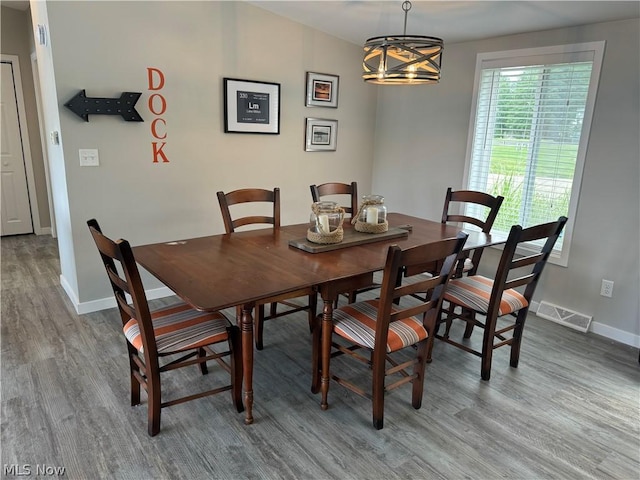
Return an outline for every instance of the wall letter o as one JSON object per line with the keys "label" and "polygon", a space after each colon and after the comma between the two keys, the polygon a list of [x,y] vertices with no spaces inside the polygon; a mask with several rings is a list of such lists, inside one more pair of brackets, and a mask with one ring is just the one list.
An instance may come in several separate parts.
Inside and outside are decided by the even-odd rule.
{"label": "wall letter o", "polygon": [[[166,110],[166,101],[164,97],[160,94],[154,94],[149,97],[148,102],[148,106],[150,111],[155,115],[162,115]],[[160,100],[160,109],[158,112],[154,107],[154,103],[155,98],[159,98]]]}

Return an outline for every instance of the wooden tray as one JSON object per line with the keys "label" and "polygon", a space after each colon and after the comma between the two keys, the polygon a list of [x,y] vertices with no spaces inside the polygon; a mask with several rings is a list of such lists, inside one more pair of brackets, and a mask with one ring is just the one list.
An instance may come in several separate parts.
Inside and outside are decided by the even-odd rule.
{"label": "wooden tray", "polygon": [[389,228],[387,232],[374,234],[359,232],[351,228],[345,228],[344,233],[343,241],[339,243],[329,244],[321,244],[310,242],[305,238],[290,240],[288,245],[303,250],[310,253],[319,253],[344,248],[398,238],[406,238],[410,230],[410,225],[403,228],[397,227]]}

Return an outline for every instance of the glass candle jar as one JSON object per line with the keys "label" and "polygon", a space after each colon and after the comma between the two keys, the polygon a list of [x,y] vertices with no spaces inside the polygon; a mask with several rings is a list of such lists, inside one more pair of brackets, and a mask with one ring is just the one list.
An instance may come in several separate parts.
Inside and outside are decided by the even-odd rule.
{"label": "glass candle jar", "polygon": [[365,195],[363,198],[363,207],[360,216],[359,221],[371,225],[375,225],[386,222],[387,210],[386,206],[384,204],[384,197],[379,195]]}
{"label": "glass candle jar", "polygon": [[312,204],[312,211],[310,217],[310,225],[307,234],[307,239],[315,243],[337,243],[343,240],[343,231],[344,209],[335,202],[331,201],[320,201]]}
{"label": "glass candle jar", "polygon": [[339,208],[337,203],[332,201],[321,201],[319,202],[315,202],[312,206],[312,211],[310,217],[310,227],[314,232],[322,234],[329,234],[337,229],[342,223],[344,212]]}
{"label": "glass candle jar", "polygon": [[384,203],[384,197],[379,195],[364,195],[359,211],[359,215],[355,220],[355,230],[367,233],[382,233],[388,231],[387,213],[387,209]]}

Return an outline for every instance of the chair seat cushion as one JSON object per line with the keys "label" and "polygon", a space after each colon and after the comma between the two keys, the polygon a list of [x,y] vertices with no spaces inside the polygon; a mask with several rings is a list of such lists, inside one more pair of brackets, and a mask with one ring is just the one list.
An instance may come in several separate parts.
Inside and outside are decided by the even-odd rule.
{"label": "chair seat cushion", "polygon": [[[443,299],[456,304],[486,314],[488,310],[493,284],[493,280],[480,275],[474,275],[450,280]],[[503,293],[500,303],[498,315],[501,316],[517,311],[529,305],[524,296],[514,289],[507,289]]]}
{"label": "chair seat cushion", "polygon": [[[151,314],[158,353],[165,354],[197,348],[227,340],[227,327],[231,325],[226,316],[219,312],[202,312],[195,310],[185,303],[180,303],[152,312]],[[140,353],[144,352],[142,338],[137,320],[133,318],[126,323],[123,329],[126,338]]]}
{"label": "chair seat cushion", "polygon": [[[374,349],[377,311],[379,300],[368,300],[346,305],[334,310],[333,314],[334,324],[334,331],[339,335],[357,344],[370,349]],[[414,344],[427,338],[428,334],[421,319],[416,317],[398,320],[390,324],[386,348],[387,354]],[[392,311],[396,310],[396,306],[392,306]]]}

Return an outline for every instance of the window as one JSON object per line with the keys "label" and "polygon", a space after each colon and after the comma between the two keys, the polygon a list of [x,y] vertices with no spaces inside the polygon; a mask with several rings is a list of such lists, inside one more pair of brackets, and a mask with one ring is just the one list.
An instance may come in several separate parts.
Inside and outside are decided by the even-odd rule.
{"label": "window", "polygon": [[569,218],[562,236],[557,243],[549,261],[566,266],[577,207],[583,168],[605,42],[592,43],[479,54],[477,61],[470,135],[467,149],[466,188],[506,197],[492,231],[508,233],[512,225],[519,224],[525,227],[556,220],[562,214]]}

